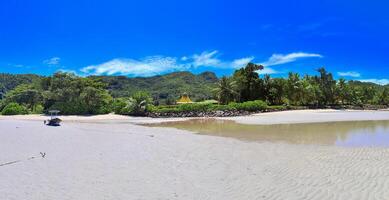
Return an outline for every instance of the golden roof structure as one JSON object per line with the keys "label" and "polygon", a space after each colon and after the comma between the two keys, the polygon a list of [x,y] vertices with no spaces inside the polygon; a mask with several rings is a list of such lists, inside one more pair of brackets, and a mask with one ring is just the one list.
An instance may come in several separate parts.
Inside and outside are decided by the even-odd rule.
{"label": "golden roof structure", "polygon": [[189,97],[185,92],[177,102],[177,104],[180,104],[193,103]]}

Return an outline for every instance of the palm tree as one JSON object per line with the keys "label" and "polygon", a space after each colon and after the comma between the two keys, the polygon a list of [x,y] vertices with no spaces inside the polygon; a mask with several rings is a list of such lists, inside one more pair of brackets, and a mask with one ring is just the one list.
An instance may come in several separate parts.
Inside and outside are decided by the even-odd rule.
{"label": "palm tree", "polygon": [[379,101],[378,103],[382,105],[388,105],[389,103],[389,90],[386,86],[383,91],[379,96]]}
{"label": "palm tree", "polygon": [[344,78],[340,78],[337,83],[336,87],[337,89],[336,91],[338,99],[341,104],[345,104],[346,102],[347,96],[350,95],[349,88],[347,83],[345,79]]}
{"label": "palm tree", "polygon": [[227,76],[223,76],[218,83],[216,89],[215,87],[214,91],[218,100],[220,104],[227,104],[235,100],[237,100],[238,96],[237,87],[236,82],[231,79],[226,77]]}
{"label": "palm tree", "polygon": [[137,115],[144,115],[147,110],[147,106],[151,104],[152,100],[150,96],[147,92],[141,91],[139,91],[132,95],[132,97],[127,100],[127,104],[125,108],[130,114]]}

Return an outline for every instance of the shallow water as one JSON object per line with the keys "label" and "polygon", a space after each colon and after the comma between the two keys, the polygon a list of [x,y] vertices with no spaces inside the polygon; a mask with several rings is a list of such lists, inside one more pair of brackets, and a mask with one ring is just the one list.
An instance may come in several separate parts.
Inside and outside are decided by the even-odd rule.
{"label": "shallow water", "polygon": [[241,124],[228,120],[204,119],[195,119],[186,121],[172,122],[168,122],[146,125],[153,127],[171,127],[191,131],[200,134],[235,138],[248,141],[260,141],[283,142],[298,144],[314,144],[327,145],[369,147],[367,146],[389,147],[389,121],[363,121],[341,122],[312,123],[304,124],[291,124],[269,125],[253,125]]}

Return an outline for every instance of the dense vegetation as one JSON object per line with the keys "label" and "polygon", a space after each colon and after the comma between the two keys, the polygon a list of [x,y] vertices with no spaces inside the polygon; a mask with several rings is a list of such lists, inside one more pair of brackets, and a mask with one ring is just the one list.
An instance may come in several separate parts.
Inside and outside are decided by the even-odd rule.
{"label": "dense vegetation", "polygon": [[5,97],[1,100],[0,108],[3,114],[16,114],[37,113],[41,113],[45,110],[52,109],[56,109],[60,110],[62,114],[99,114],[108,113],[111,111],[110,104],[112,102],[112,98],[106,89],[104,83],[95,80],[90,78],[86,78],[78,77],[72,74],[66,73],[57,73],[50,77],[42,77],[36,81],[26,84],[23,83],[17,86],[12,90],[6,93]]}
{"label": "dense vegetation", "polygon": [[24,114],[28,114],[28,111],[26,107],[22,105],[20,105],[17,103],[12,102],[12,103],[7,104],[2,111],[2,114],[5,115],[11,115]]}
{"label": "dense vegetation", "polygon": [[211,72],[205,72],[198,75],[195,75],[189,72],[175,72],[169,74],[151,77],[144,77],[131,78],[123,76],[102,76],[94,77],[107,84],[107,88],[112,96],[115,98],[120,97],[128,97],[138,91],[147,91],[152,97],[154,102],[162,104],[173,104],[177,98],[185,92],[190,94],[192,100],[199,101],[213,98],[212,88],[214,88],[218,80],[215,74]]}
{"label": "dense vegetation", "polygon": [[264,110],[269,106],[264,102],[260,100],[256,100],[254,101],[248,101],[241,103],[236,103],[236,102],[228,104],[229,105],[216,104],[204,102],[195,103],[191,104],[169,105],[161,106],[150,106],[149,109],[151,112],[166,113],[174,113],[187,112],[196,111],[200,112],[219,111],[223,111],[236,110],[252,112]]}
{"label": "dense vegetation", "polygon": [[[132,78],[120,76],[99,76],[81,77],[68,73],[57,73],[48,77],[33,75],[22,75],[0,74],[0,110],[2,114],[7,115],[35,113],[42,113],[51,109],[60,110],[62,114],[100,114],[112,112],[127,115],[144,115],[148,113],[166,113],[232,111],[256,112],[274,108],[283,109],[298,106],[317,108],[329,106],[357,106],[362,107],[367,105],[382,106],[389,106],[389,85],[383,86],[372,83],[365,83],[357,81],[347,81],[343,79],[335,80],[332,74],[321,68],[317,70],[317,75],[302,75],[290,72],[287,78],[272,78],[268,75],[259,76],[258,70],[262,70],[263,66],[249,63],[246,67],[236,70],[232,76],[219,79],[211,71],[196,75],[186,72],[178,72],[165,75],[146,78]],[[201,103],[175,105],[175,101],[184,93],[188,93],[192,99]],[[218,105],[211,101],[203,101],[217,98]]]}
{"label": "dense vegetation", "polygon": [[13,89],[17,86],[21,84],[31,84],[31,83],[39,81],[41,77],[37,75],[29,74],[24,74],[18,75],[10,74],[0,73],[0,99],[4,98],[5,94],[9,91]]}
{"label": "dense vegetation", "polygon": [[148,110],[152,110],[150,109],[152,100],[147,92],[139,91],[134,93],[131,97],[127,98],[121,97],[123,98],[117,98],[114,100],[112,109],[116,114],[129,115],[144,115]]}
{"label": "dense vegetation", "polygon": [[365,83],[357,81],[347,81],[344,79],[335,80],[332,74],[328,72],[323,68],[317,69],[318,75],[313,76],[305,75],[302,77],[297,73],[290,72],[287,78],[271,78],[268,74],[261,78],[256,71],[264,67],[253,64],[249,64],[244,68],[235,71],[232,77],[222,77],[215,90],[218,99],[220,103],[227,104],[230,102],[242,102],[256,100],[261,100],[266,102],[271,105],[294,105],[301,106],[320,107],[338,105],[389,105],[389,85],[383,86],[372,83]]}

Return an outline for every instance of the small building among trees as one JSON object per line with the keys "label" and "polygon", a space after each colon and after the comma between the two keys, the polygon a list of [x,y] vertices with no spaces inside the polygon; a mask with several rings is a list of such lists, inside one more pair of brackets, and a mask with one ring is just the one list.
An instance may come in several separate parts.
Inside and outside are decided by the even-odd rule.
{"label": "small building among trees", "polygon": [[184,93],[178,101],[177,99],[177,104],[180,104],[193,103],[193,100],[192,102],[190,98],[189,98],[188,94]]}

